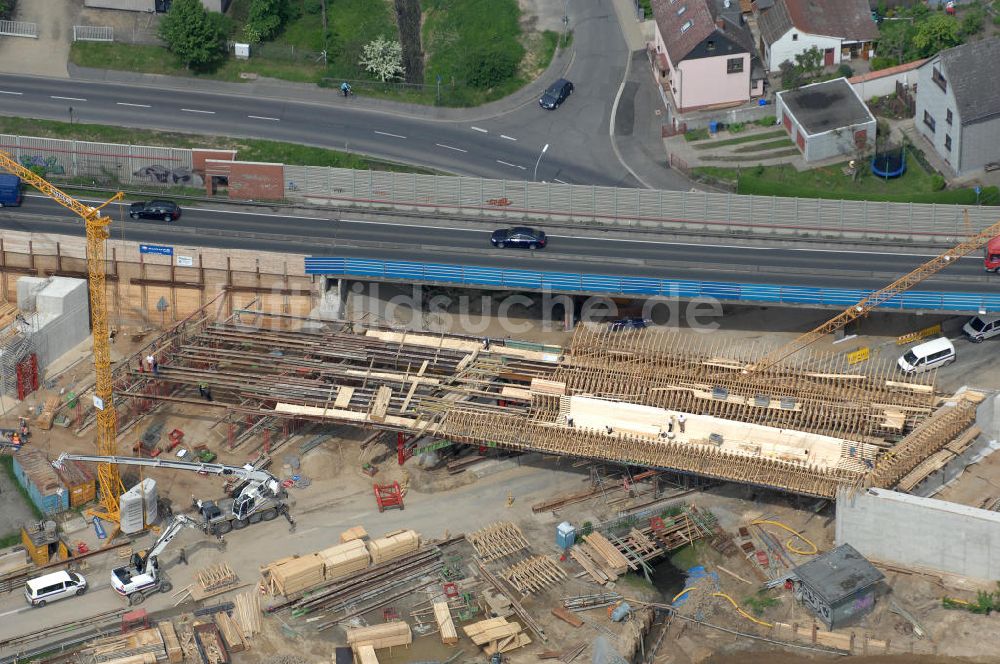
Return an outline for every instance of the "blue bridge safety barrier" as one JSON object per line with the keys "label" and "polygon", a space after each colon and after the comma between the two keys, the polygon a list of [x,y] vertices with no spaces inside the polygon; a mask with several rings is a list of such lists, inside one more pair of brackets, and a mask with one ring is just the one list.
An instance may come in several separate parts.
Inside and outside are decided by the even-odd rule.
{"label": "blue bridge safety barrier", "polygon": [[[683,299],[714,298],[720,301],[846,307],[857,302],[874,291],[866,289],[850,289],[649,278],[541,271],[448,264],[333,257],[305,257],[305,274],[459,285],[614,296],[658,296]],[[909,291],[887,301],[879,308],[887,310],[915,310],[957,312],[1000,312],[1000,294],[986,294],[951,292]]]}

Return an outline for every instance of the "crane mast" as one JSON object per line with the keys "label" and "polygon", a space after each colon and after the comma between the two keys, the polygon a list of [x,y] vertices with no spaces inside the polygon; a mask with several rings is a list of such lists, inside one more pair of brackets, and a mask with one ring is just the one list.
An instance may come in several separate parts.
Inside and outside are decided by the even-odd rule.
{"label": "crane mast", "polygon": [[[0,149],[0,168],[19,177],[45,195],[84,219],[86,232],[86,251],[95,376],[95,406],[97,410],[96,425],[97,436],[96,447],[99,454],[113,456],[117,453],[117,421],[113,398],[110,352],[110,346],[105,284],[106,279],[105,243],[109,236],[109,219],[101,215],[101,210],[113,202],[124,198],[124,192],[118,192],[98,207],[92,207],[78,201],[19,163],[7,152]],[[101,508],[100,516],[117,524],[120,520],[119,498],[124,490],[116,465],[103,462],[98,468]]]}
{"label": "crane mast", "polygon": [[[744,370],[745,375],[776,365],[786,358],[802,350],[824,336],[844,327],[853,321],[867,314],[882,304],[927,279],[964,256],[984,246],[994,237],[1000,235],[1000,221],[970,237],[865,298],[814,329],[805,333],[788,343],[768,353],[762,358]],[[965,219],[967,226],[971,226],[966,210]]]}

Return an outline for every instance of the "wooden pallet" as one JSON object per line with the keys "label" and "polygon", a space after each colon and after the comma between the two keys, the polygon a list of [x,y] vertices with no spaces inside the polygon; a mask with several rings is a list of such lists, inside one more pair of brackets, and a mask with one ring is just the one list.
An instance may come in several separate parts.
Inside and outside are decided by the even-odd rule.
{"label": "wooden pallet", "polygon": [[479,530],[466,535],[466,539],[475,549],[478,556],[484,561],[488,562],[512,555],[528,548],[529,544],[516,524],[508,521],[501,521],[490,524]]}
{"label": "wooden pallet", "polygon": [[565,572],[554,560],[547,556],[539,555],[523,560],[500,571],[499,575],[509,583],[518,591],[525,595],[541,591],[565,580],[567,576]]}

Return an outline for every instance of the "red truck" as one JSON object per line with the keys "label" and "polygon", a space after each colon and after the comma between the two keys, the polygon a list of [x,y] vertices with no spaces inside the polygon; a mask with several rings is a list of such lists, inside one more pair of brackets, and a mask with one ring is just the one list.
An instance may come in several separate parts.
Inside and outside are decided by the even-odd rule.
{"label": "red truck", "polygon": [[984,254],[984,265],[986,270],[1000,274],[1000,237],[996,237],[989,241],[986,246]]}

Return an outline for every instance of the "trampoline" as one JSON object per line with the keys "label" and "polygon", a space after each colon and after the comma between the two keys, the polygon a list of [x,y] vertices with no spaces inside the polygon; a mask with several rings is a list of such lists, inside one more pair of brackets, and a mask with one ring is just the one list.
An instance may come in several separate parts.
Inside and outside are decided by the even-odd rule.
{"label": "trampoline", "polygon": [[871,163],[871,169],[873,174],[886,179],[900,177],[906,170],[905,150],[901,146],[875,154],[872,158]]}

